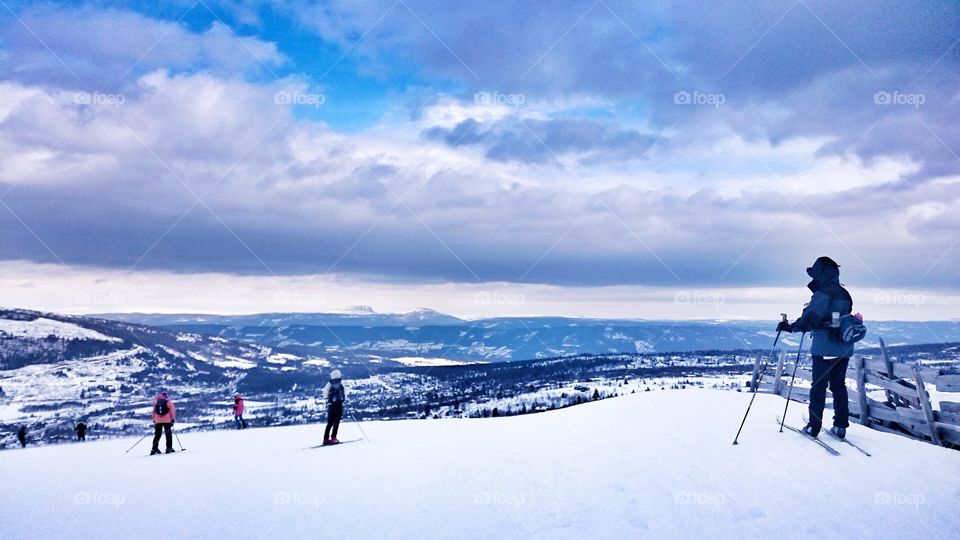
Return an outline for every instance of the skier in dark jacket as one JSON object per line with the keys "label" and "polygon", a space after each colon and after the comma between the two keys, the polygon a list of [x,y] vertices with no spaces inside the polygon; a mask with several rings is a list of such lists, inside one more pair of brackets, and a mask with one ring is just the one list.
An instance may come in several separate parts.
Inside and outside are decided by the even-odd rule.
{"label": "skier in dark jacket", "polygon": [[341,372],[338,370],[333,370],[330,375],[330,380],[325,386],[323,390],[324,399],[328,405],[328,419],[324,434],[324,445],[338,444],[337,435],[339,426],[343,413],[343,404],[345,397],[345,391],[341,381]]}
{"label": "skier in dark jacket", "polygon": [[848,363],[853,351],[853,343],[846,342],[836,336],[840,317],[851,314],[853,302],[850,295],[839,281],[839,264],[826,256],[817,259],[813,265],[807,269],[807,273],[812,279],[808,286],[813,295],[799,318],[794,323],[782,322],[777,326],[777,331],[796,332],[810,332],[812,337],[811,353],[813,360],[813,385],[810,392],[809,421],[802,431],[816,438],[822,427],[827,385],[829,384],[833,398],[834,410],[833,427],[830,432],[840,438],[844,438],[848,425],[848,396],[845,380]]}
{"label": "skier in dark jacket", "polygon": [[21,426],[17,434],[18,441],[20,442],[22,448],[26,446],[27,442],[26,436],[27,434],[26,426]]}
{"label": "skier in dark jacket", "polygon": [[75,430],[77,434],[78,441],[85,441],[85,436],[87,428],[85,423],[81,421],[76,425]]}

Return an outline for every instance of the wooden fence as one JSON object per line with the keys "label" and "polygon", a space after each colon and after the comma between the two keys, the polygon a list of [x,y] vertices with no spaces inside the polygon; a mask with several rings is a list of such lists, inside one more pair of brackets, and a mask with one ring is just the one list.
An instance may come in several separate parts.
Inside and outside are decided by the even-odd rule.
{"label": "wooden fence", "polygon": [[[881,338],[880,343],[881,359],[874,359],[855,354],[848,367],[847,378],[855,380],[855,387],[847,384],[851,421],[858,419],[861,425],[930,442],[937,445],[960,449],[960,374],[946,374],[945,370],[897,362],[891,359]],[[755,361],[750,386],[760,392],[777,394],[802,403],[809,403],[810,388],[795,385],[790,393],[790,380],[795,366],[787,361],[787,351],[780,351],[776,365],[763,364],[764,360],[758,357]],[[939,400],[939,407],[933,407],[926,384],[934,385],[938,392],[958,392],[952,401]],[[801,362],[795,376],[813,384],[812,370]]]}

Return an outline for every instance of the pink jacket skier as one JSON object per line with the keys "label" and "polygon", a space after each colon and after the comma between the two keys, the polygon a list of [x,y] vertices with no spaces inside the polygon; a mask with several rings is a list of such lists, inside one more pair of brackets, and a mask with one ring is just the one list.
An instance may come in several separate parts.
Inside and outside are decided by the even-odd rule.
{"label": "pink jacket skier", "polygon": [[242,416],[244,411],[244,401],[240,393],[236,393],[234,396],[234,402],[233,409],[234,419],[237,429],[242,429],[246,427],[246,423]]}
{"label": "pink jacket skier", "polygon": [[172,427],[176,419],[176,409],[173,401],[169,399],[168,392],[162,391],[154,398],[151,414],[155,428],[151,455],[160,454],[159,445],[162,434],[165,435],[166,453],[174,453],[172,442]]}
{"label": "pink jacket skier", "polygon": [[[153,402],[152,417],[153,423],[158,424],[173,424],[176,420],[176,409],[173,401],[169,399],[168,393],[165,391],[159,394],[155,397]],[[157,405],[163,399],[166,403],[166,414],[159,414]]]}

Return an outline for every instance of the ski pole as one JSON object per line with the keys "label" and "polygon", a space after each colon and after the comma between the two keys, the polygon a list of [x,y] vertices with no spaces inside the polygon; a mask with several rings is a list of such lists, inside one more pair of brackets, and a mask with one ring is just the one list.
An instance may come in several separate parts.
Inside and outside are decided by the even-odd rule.
{"label": "ski pole", "polygon": [[[737,445],[739,436],[751,409],[757,393],[759,385],[762,380],[768,362],[764,362],[761,368],[759,376],[753,388],[753,394],[732,445]],[[778,331],[773,346],[773,351],[776,351],[776,345],[780,337],[781,331]],[[785,313],[781,313],[781,318],[782,322],[787,322],[787,316]]]}
{"label": "ski pole", "polygon": [[141,442],[148,436],[149,436],[149,432],[142,437],[132,446],[124,453],[128,453]]}
{"label": "ski pole", "polygon": [[780,425],[780,432],[782,432],[786,416],[787,409],[789,405],[792,394],[792,391],[797,370],[801,354],[803,344],[805,336],[805,331],[801,336],[800,344],[798,348],[794,369],[792,375],[784,410]]}
{"label": "ski pole", "polygon": [[[773,347],[776,348],[777,343],[782,332],[778,330],[777,335],[774,342]],[[787,319],[787,314],[785,313],[781,313],[781,322],[785,322],[784,323],[788,322]]]}
{"label": "ski pole", "polygon": [[180,441],[178,434],[175,432],[174,434],[175,436],[181,451],[182,451],[186,450],[184,449],[182,444]]}
{"label": "ski pole", "polygon": [[354,415],[350,415],[351,418],[360,430],[365,440],[369,441],[370,442],[369,438],[367,437],[364,431],[361,426],[360,422],[358,422]]}

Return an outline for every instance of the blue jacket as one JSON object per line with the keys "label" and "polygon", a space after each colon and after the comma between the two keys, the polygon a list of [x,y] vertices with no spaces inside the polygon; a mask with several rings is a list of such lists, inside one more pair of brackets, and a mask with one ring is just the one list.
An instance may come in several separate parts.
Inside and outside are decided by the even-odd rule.
{"label": "blue jacket", "polygon": [[807,285],[813,294],[810,301],[804,309],[800,317],[793,323],[791,331],[811,332],[812,342],[810,351],[813,356],[840,357],[850,357],[854,350],[854,345],[835,338],[831,329],[833,324],[839,324],[839,320],[833,321],[833,313],[837,312],[842,316],[852,313],[852,298],[839,281],[839,269],[830,265],[822,264],[818,262],[807,271],[813,280]]}

